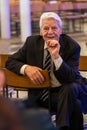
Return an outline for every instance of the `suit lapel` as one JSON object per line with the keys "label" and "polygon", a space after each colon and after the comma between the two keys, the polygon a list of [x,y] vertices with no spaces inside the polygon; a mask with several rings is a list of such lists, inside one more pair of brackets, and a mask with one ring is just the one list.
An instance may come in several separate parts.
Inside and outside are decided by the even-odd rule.
{"label": "suit lapel", "polygon": [[41,68],[43,68],[43,60],[44,48],[44,40],[42,39],[38,42],[37,46],[36,55],[37,66]]}
{"label": "suit lapel", "polygon": [[62,37],[61,36],[59,41],[60,45],[60,52],[59,52],[61,57],[63,58],[64,57],[64,53],[65,47]]}

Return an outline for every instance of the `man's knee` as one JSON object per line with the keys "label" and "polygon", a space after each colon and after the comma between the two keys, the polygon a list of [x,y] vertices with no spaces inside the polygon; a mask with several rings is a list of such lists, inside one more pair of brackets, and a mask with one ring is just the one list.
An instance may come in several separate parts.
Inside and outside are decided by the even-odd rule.
{"label": "man's knee", "polygon": [[71,93],[77,98],[79,97],[80,89],[81,86],[77,83],[73,82],[74,83],[71,83],[64,85],[64,88],[66,92]]}

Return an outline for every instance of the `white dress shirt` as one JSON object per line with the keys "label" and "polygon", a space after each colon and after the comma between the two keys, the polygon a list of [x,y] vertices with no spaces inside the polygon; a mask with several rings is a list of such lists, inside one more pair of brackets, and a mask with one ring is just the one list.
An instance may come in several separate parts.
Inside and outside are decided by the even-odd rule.
{"label": "white dress shirt", "polygon": [[[64,60],[60,57],[56,59],[53,59],[52,57],[51,68],[50,76],[51,80],[51,87],[56,87],[61,86],[61,84],[56,78],[53,72],[53,62],[55,66],[55,69],[58,70],[61,65],[63,61]],[[44,49],[44,55],[43,64],[44,64],[47,52],[46,53],[47,49],[46,51],[47,47],[46,43],[45,42]],[[26,64],[22,66],[20,70],[20,74],[24,75],[24,71],[26,66],[29,66]]]}

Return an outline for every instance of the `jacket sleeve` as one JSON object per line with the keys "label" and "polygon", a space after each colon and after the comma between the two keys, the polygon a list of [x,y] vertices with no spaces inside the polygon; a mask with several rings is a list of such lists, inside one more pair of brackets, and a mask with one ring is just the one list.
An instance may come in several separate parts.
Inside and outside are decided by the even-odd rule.
{"label": "jacket sleeve", "polygon": [[60,82],[61,84],[65,83],[64,84],[66,83],[73,82],[80,77],[80,74],[78,70],[79,61],[80,53],[80,46],[79,45],[75,47],[74,47],[73,51],[72,49],[70,53],[70,50],[68,55],[67,53],[67,58],[63,59],[63,62],[60,67],[57,71],[54,71],[54,73],[56,77]]}
{"label": "jacket sleeve", "polygon": [[20,69],[25,63],[26,65],[26,51],[27,45],[29,42],[29,38],[27,38],[25,43],[23,47],[20,49],[19,50],[19,51],[9,57],[6,63],[6,68],[18,74],[20,74]]}

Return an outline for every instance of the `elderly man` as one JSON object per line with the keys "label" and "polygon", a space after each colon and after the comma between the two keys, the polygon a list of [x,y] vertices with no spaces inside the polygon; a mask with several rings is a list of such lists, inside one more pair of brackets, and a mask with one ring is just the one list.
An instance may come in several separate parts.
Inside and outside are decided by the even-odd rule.
{"label": "elderly man", "polygon": [[[46,12],[41,15],[39,25],[40,23],[40,35],[32,36],[28,37],[23,47],[9,58],[6,64],[6,67],[10,70],[18,74],[20,74],[27,75],[34,84],[41,84],[43,83],[45,79],[41,73],[42,69],[47,69],[49,72],[50,77],[51,81],[50,98],[51,96],[51,107],[52,111],[56,111],[57,115],[56,122],[57,127],[61,130],[81,130],[83,129],[83,125],[82,106],[80,100],[81,99],[82,87],[81,85],[83,80],[78,70],[79,61],[80,53],[80,47],[77,42],[70,37],[65,34],[62,34],[62,22],[60,18],[56,13],[52,12]],[[48,108],[48,96],[49,98],[48,92],[45,88],[45,90],[37,89],[32,89],[34,90],[29,89],[30,95],[30,97],[33,97],[39,106]],[[29,99],[28,100],[24,102],[26,106],[27,108]]]}

